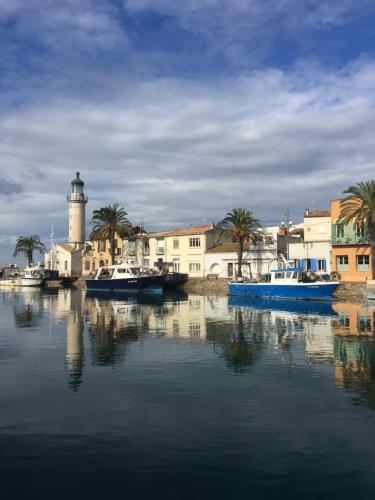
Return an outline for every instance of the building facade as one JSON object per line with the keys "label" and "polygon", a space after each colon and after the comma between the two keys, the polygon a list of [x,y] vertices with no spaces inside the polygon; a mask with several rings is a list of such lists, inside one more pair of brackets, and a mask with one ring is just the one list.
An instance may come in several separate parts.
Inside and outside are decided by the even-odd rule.
{"label": "building facade", "polygon": [[[95,273],[99,268],[107,265],[111,265],[110,240],[97,240],[95,241],[86,241],[82,253],[82,274],[85,276]],[[124,243],[123,239],[116,234],[115,241],[115,264],[121,262],[123,253]]]}
{"label": "building facade", "polygon": [[[246,242],[244,247],[242,269],[242,275],[246,278],[259,278],[261,274],[269,273],[271,262],[277,260],[277,241],[271,238],[263,244],[250,245]],[[238,243],[229,242],[227,243],[222,243],[208,250],[205,256],[205,275],[213,274],[220,278],[230,279],[234,278],[238,275],[237,256],[237,251]]]}
{"label": "building facade", "polygon": [[303,230],[303,238],[293,239],[288,243],[288,253],[289,259],[294,261],[296,266],[303,267],[305,271],[328,274],[332,271],[331,240],[331,213],[327,210],[307,210],[304,215]]}
{"label": "building facade", "polygon": [[192,226],[188,228],[155,232],[151,232],[144,235],[133,238],[124,239],[123,258],[141,263],[146,267],[158,267],[167,266],[177,272],[187,273],[192,278],[196,277],[199,278],[205,276],[205,255],[207,251],[216,245],[222,236],[218,230],[212,225],[204,225],[200,226]]}
{"label": "building facade", "polygon": [[371,252],[367,234],[366,222],[361,224],[355,223],[351,223],[347,225],[340,223],[339,217],[341,200],[337,199],[331,201],[332,226],[331,230],[332,252],[332,270],[338,272],[341,277],[341,281],[352,282],[365,282],[371,278]]}

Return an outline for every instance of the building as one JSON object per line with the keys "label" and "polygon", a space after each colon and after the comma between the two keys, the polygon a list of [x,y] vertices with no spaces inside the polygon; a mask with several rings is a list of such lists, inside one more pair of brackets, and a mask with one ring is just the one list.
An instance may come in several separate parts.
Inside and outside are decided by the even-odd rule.
{"label": "building", "polygon": [[[84,247],[82,254],[82,274],[86,276],[98,270],[98,268],[107,265],[111,265],[110,240],[97,240],[95,241],[86,241]],[[119,263],[122,259],[124,245],[124,241],[120,236],[116,235],[115,240],[115,264]]]}
{"label": "building", "polygon": [[58,271],[60,276],[77,276],[82,274],[82,250],[71,244],[55,244],[50,251],[45,254],[45,265],[47,269],[53,269]]}
{"label": "building", "polygon": [[351,223],[347,225],[340,223],[339,218],[341,207],[341,199],[331,200],[331,205],[332,225],[331,230],[332,252],[332,270],[338,272],[341,277],[341,281],[348,282],[365,282],[371,278],[371,252],[367,232],[367,223]]}
{"label": "building", "polygon": [[69,207],[68,230],[68,243],[60,243],[53,245],[50,251],[45,254],[45,264],[48,269],[58,270],[61,276],[82,275],[82,251],[84,247],[85,237],[85,206],[87,202],[87,197],[84,192],[84,183],[80,178],[80,173],[76,171],[76,176],[71,183],[71,193],[67,196],[67,200]]}
{"label": "building", "polygon": [[141,263],[147,267],[151,267],[167,265],[177,272],[188,273],[190,277],[203,277],[205,270],[205,254],[208,250],[217,245],[222,237],[221,233],[212,225],[204,225],[200,226],[193,226],[181,229],[152,232],[132,238],[124,239],[123,255],[125,259],[129,259]]}
{"label": "building", "polygon": [[[262,274],[269,273],[270,263],[277,259],[278,254],[277,249],[277,240],[271,235],[269,235],[264,243],[259,243],[256,245],[245,242],[244,247],[242,269],[242,275],[247,278],[258,278]],[[234,242],[226,242],[209,249],[205,255],[205,275],[210,274],[215,274],[219,278],[231,279],[238,275],[237,262],[238,258],[237,253],[238,243]]]}
{"label": "building", "polygon": [[301,267],[306,271],[325,273],[330,273],[332,269],[331,260],[331,214],[329,210],[312,210],[306,209],[304,214],[303,229],[303,237],[296,239],[291,239],[288,244],[288,256],[290,260],[294,260],[296,266]]}

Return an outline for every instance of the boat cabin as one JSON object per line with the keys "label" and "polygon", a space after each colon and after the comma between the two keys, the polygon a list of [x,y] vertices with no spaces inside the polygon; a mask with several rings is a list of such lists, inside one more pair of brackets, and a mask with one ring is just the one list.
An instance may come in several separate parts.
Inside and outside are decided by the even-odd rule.
{"label": "boat cabin", "polygon": [[118,265],[100,267],[97,272],[95,279],[101,280],[106,279],[117,279],[130,278],[138,276],[142,274],[141,266],[134,264],[123,263]]}
{"label": "boat cabin", "polygon": [[285,284],[295,284],[302,281],[302,277],[303,267],[289,267],[287,268],[280,268],[269,271],[272,273],[269,276],[269,282],[276,284],[284,283]]}

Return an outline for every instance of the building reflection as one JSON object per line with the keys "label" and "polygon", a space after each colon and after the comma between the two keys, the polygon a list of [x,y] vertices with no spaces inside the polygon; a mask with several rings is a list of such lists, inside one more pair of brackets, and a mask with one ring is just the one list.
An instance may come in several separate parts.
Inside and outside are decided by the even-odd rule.
{"label": "building reflection", "polygon": [[67,339],[66,364],[69,374],[69,385],[74,392],[77,392],[82,383],[82,379],[84,366],[84,321],[82,312],[83,300],[82,293],[77,293],[75,300],[71,302],[71,306],[67,320]]}
{"label": "building reflection", "polygon": [[69,376],[69,387],[76,392],[82,383],[85,366],[85,322],[89,349],[90,365],[114,366],[124,362],[132,344],[150,337],[166,337],[176,341],[200,342],[210,346],[219,357],[224,360],[229,368],[237,372],[244,372],[260,360],[269,348],[278,353],[287,365],[294,366],[296,356],[304,355],[308,363],[331,363],[336,386],[351,392],[356,402],[374,407],[375,391],[375,365],[374,342],[375,306],[339,302],[331,304],[298,303],[293,301],[251,300],[183,294],[153,295],[143,295],[95,296],[87,296],[85,291],[59,289],[55,291],[26,290],[13,296],[14,321],[19,328],[31,328],[40,326],[44,314],[49,313],[51,330],[54,322],[66,324],[66,352],[65,363]]}

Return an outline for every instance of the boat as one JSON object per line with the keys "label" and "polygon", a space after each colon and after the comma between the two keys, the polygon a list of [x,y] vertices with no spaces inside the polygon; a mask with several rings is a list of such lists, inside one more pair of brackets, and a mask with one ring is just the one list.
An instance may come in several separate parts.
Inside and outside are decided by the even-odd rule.
{"label": "boat", "polygon": [[100,267],[94,277],[86,279],[87,290],[119,292],[123,291],[127,292],[148,291],[158,291],[162,292],[164,278],[162,275],[149,273],[143,270],[139,264],[125,263],[114,265]]}
{"label": "boat", "polygon": [[279,267],[270,271],[267,277],[268,281],[264,282],[252,282],[228,283],[228,294],[232,296],[259,297],[279,298],[303,300],[334,300],[332,295],[339,285],[339,281],[313,281],[312,279],[303,277],[303,268],[299,267],[291,267],[285,259],[282,263],[283,267]]}
{"label": "boat", "polygon": [[24,286],[39,287],[43,286],[45,282],[44,271],[44,266],[30,264],[29,266],[25,267],[24,272],[19,276],[18,280],[17,285],[24,287]]}
{"label": "boat", "polygon": [[2,268],[0,272],[0,286],[4,286],[6,287],[11,286],[15,286],[18,284],[20,273],[20,271],[18,267],[14,265],[10,265]]}

